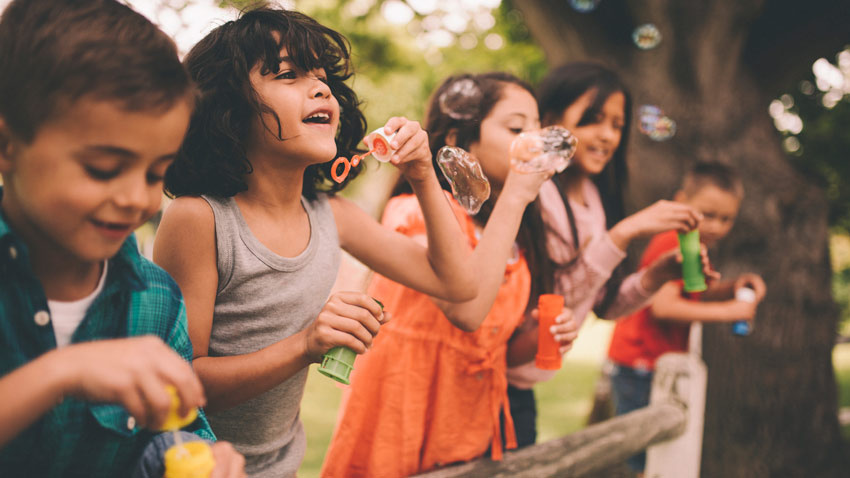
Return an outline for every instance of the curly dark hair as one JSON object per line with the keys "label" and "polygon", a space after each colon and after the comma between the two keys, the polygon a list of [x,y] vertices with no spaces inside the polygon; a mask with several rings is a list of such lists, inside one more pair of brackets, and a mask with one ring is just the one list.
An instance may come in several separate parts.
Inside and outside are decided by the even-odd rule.
{"label": "curly dark hair", "polygon": [[[306,72],[321,68],[325,70],[328,86],[340,105],[340,127],[336,137],[337,154],[346,156],[361,151],[356,148],[366,130],[366,120],[359,108],[360,102],[352,89],[345,83],[353,74],[350,65],[350,44],[344,36],[301,13],[267,6],[260,6],[245,11],[239,19],[220,25],[191,49],[184,61],[200,92],[198,103],[181,150],[165,177],[166,192],[173,196],[208,194],[227,198],[247,189],[244,176],[254,170],[247,156],[246,139],[257,118],[266,113],[274,117],[277,124],[276,131],[266,124],[266,128],[283,142],[282,125],[274,110],[262,101],[250,83],[249,72],[259,64],[262,73],[278,73],[281,60],[280,51],[285,48],[294,67]],[[331,161],[307,167],[303,179],[303,196],[313,199],[319,190],[332,193],[341,190],[364,166],[352,167],[347,179],[341,185],[331,181]]]}

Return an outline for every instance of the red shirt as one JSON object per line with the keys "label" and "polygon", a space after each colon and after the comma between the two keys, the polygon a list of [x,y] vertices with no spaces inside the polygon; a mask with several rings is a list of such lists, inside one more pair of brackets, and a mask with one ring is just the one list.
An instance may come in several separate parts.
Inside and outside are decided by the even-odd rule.
{"label": "red shirt", "polygon": [[[647,307],[617,321],[612,336],[608,354],[609,358],[616,363],[633,368],[652,370],[658,357],[667,352],[681,352],[687,350],[690,324],[656,320],[651,313],[650,308]],[[642,256],[640,267],[645,268],[665,253],[678,247],[677,231],[668,231],[654,237]],[[683,282],[680,280],[676,283],[681,287]]]}

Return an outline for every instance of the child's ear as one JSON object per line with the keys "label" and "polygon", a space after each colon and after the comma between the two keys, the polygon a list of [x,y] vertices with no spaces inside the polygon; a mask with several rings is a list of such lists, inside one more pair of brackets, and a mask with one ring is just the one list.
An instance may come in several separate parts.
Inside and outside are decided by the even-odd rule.
{"label": "child's ear", "polygon": [[677,202],[686,202],[687,200],[687,196],[684,191],[680,189],[676,191],[673,197],[673,200]]}
{"label": "child's ear", "polygon": [[457,135],[458,131],[456,128],[452,128],[447,131],[445,138],[445,141],[446,145],[451,146],[456,146],[457,142]]}

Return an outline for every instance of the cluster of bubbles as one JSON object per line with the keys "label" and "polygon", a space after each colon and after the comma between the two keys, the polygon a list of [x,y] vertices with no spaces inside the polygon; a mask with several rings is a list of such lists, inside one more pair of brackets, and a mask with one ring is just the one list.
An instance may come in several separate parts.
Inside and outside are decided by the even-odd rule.
{"label": "cluster of bubbles", "polygon": [[589,12],[595,10],[601,1],[602,0],[569,0],[570,6],[575,10],[581,13]]}
{"label": "cluster of bubbles", "polygon": [[658,28],[654,24],[649,23],[638,26],[633,32],[632,37],[634,44],[639,48],[643,50],[647,50],[655,48],[660,44],[662,37]]}
{"label": "cluster of bubbles", "polygon": [[452,146],[444,146],[437,153],[436,158],[440,169],[450,184],[453,195],[460,205],[471,215],[477,214],[490,195],[491,191],[489,181],[485,175],[477,158],[461,148]]}
{"label": "cluster of bubbles", "polygon": [[664,114],[662,109],[657,106],[651,105],[643,105],[638,109],[639,123],[639,127],[640,131],[654,141],[665,141],[670,139],[675,135],[676,129],[676,122]]}
{"label": "cluster of bubbles", "polygon": [[470,120],[477,116],[483,95],[477,83],[469,77],[452,82],[447,88],[439,97],[438,101],[441,112],[450,117],[457,120]]}
{"label": "cluster of bubbles", "polygon": [[542,129],[524,132],[517,136],[513,141],[510,148],[511,166],[516,170],[524,173],[551,171],[562,172],[570,163],[571,159],[575,153],[578,140],[571,132],[561,126],[550,126]]}

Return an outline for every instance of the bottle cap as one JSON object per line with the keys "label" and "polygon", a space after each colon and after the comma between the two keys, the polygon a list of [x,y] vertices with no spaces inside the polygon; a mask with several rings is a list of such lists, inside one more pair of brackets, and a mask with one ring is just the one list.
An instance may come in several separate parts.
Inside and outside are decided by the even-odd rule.
{"label": "bottle cap", "polygon": [[740,287],[735,292],[735,299],[743,302],[754,303],[756,300],[756,294],[754,290],[748,287]]}
{"label": "bottle cap", "polygon": [[193,408],[186,415],[182,417],[179,416],[179,412],[180,400],[175,387],[170,384],[165,387],[171,399],[171,402],[166,420],[162,424],[159,429],[164,431],[177,430],[189,425],[197,419],[197,409]]}
{"label": "bottle cap", "polygon": [[162,478],[209,478],[215,466],[215,462],[211,448],[206,442],[200,441],[193,441],[182,444],[173,446],[166,451],[165,458],[165,472]]}
{"label": "bottle cap", "polygon": [[330,349],[324,356],[318,371],[324,375],[346,385],[350,384],[349,377],[352,370],[356,356],[356,353],[348,347],[338,346]]}
{"label": "bottle cap", "polygon": [[390,143],[395,138],[395,133],[388,135],[384,134],[383,127],[381,127],[368,134],[363,140],[369,150],[375,150],[372,154],[378,161],[384,162],[388,162],[395,151],[391,148]]}

